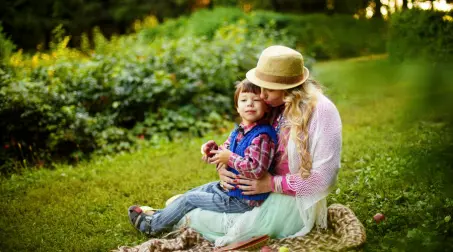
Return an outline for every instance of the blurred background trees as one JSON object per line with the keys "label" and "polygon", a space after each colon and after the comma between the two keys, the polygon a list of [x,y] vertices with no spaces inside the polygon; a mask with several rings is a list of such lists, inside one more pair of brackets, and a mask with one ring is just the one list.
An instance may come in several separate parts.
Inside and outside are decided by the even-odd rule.
{"label": "blurred background trees", "polygon": [[0,0],[0,20],[4,33],[8,34],[17,46],[26,50],[34,50],[38,46],[46,48],[51,39],[51,31],[57,26],[62,24],[67,34],[71,35],[70,46],[75,47],[81,44],[82,34],[87,33],[91,39],[92,28],[99,27],[104,36],[109,37],[113,34],[123,34],[132,31],[132,25],[135,20],[151,15],[156,17],[159,22],[167,19],[189,14],[196,10],[203,8],[210,8],[222,6],[238,7],[247,12],[258,9],[297,14],[318,13],[325,13],[330,15],[339,14],[349,14],[359,18],[368,17],[385,18],[390,13],[417,5],[423,8],[434,8],[441,9],[446,7],[452,0],[423,1],[411,0],[298,0],[169,0],[165,1],[153,0],[43,0],[39,1],[27,0]]}

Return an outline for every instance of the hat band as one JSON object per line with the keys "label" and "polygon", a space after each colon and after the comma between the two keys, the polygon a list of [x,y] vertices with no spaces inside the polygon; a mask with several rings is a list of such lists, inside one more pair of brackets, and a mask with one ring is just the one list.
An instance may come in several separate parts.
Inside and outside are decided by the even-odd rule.
{"label": "hat band", "polygon": [[304,79],[304,75],[303,74],[295,76],[279,76],[269,75],[259,71],[260,70],[255,70],[255,76],[261,80],[263,81],[270,82],[278,83],[283,84],[294,84],[299,82],[303,80]]}

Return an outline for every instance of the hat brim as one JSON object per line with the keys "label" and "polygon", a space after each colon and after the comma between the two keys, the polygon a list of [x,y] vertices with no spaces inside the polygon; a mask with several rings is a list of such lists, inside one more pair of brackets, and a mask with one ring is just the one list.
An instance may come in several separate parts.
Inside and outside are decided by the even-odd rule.
{"label": "hat brim", "polygon": [[304,69],[304,78],[300,81],[296,83],[292,84],[285,84],[273,82],[269,82],[261,80],[262,79],[257,78],[255,74],[256,68],[254,68],[250,70],[246,73],[246,77],[249,81],[258,86],[269,89],[277,90],[281,90],[290,89],[298,86],[302,84],[308,79],[309,75],[309,71],[305,66]]}

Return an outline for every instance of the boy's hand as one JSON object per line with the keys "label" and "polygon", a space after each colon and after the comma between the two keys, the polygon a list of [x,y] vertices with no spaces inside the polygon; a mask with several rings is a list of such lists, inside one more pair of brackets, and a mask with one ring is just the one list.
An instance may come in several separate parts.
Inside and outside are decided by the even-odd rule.
{"label": "boy's hand", "polygon": [[219,150],[213,150],[210,152],[215,154],[215,156],[211,158],[212,163],[219,164],[223,164],[228,165],[228,162],[230,157],[232,153],[231,151],[227,149],[223,149],[221,146]]}
{"label": "boy's hand", "polygon": [[218,149],[218,145],[216,144],[214,140],[209,140],[209,141],[202,145],[201,148],[201,153],[204,155],[208,155],[206,156],[212,157],[214,154],[210,151],[212,150],[216,150]]}
{"label": "boy's hand", "polygon": [[201,148],[202,159],[204,162],[212,164],[212,160],[211,159],[214,155],[214,153],[212,153],[212,150],[216,150],[218,149],[218,145],[213,140],[209,140],[209,141],[202,145]]}

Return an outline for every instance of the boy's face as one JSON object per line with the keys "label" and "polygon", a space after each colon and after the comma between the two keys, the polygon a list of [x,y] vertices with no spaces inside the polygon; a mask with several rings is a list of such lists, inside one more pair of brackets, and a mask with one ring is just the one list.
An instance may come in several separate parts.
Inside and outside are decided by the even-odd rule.
{"label": "boy's face", "polygon": [[241,92],[238,97],[237,111],[241,117],[243,124],[248,125],[257,121],[261,119],[268,110],[268,107],[260,97],[260,94],[256,94],[251,92]]}

